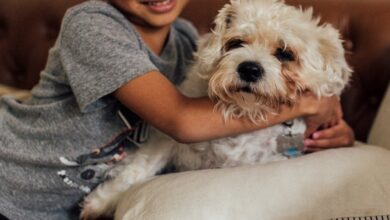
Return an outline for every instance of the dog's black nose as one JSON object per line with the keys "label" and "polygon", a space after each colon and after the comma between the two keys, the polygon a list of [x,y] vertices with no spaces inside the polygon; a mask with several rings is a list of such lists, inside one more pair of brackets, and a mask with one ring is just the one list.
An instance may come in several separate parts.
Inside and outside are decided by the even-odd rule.
{"label": "dog's black nose", "polygon": [[238,67],[237,66],[237,71],[239,75],[240,79],[244,80],[246,82],[255,82],[259,80],[263,75],[264,74],[264,70],[262,66],[259,63],[251,61],[246,61],[241,63],[240,63]]}

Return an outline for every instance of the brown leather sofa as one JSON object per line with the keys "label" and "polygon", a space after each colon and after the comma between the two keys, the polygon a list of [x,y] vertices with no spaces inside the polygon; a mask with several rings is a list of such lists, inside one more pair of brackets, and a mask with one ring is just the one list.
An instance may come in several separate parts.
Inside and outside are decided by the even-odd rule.
{"label": "brown leather sofa", "polygon": [[[287,0],[288,4],[300,5],[304,7],[313,6],[315,13],[321,16],[326,21],[331,23],[340,30],[345,40],[345,46],[349,62],[354,69],[354,73],[351,85],[342,96],[342,101],[345,117],[354,130],[358,140],[365,141],[390,79],[390,0]],[[0,7],[0,83],[19,88],[29,89],[38,81],[40,70],[44,67],[49,48],[53,45],[60,27],[61,19],[67,8],[85,0],[1,0]],[[182,16],[192,21],[201,33],[207,32],[212,25],[212,21],[217,11],[228,0],[192,0]]]}

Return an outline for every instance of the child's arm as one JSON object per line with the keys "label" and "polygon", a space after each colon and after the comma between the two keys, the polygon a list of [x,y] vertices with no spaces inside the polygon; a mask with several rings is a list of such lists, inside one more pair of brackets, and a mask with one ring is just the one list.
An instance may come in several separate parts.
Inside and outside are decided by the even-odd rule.
{"label": "child's arm", "polygon": [[268,122],[260,122],[256,125],[246,118],[232,119],[226,122],[224,121],[221,113],[214,111],[214,105],[209,98],[189,98],[184,96],[160,73],[156,71],[152,71],[132,80],[131,80],[114,92],[114,96],[132,111],[151,124],[169,135],[173,138],[180,142],[196,142],[218,138],[252,131],[263,128],[289,120],[297,117],[310,115],[314,117],[317,124],[311,126],[320,126],[320,124],[326,123],[338,117],[336,109],[339,105],[336,98],[326,98],[318,100],[311,96],[304,96],[298,104],[293,108],[283,107],[279,115],[269,115]]}

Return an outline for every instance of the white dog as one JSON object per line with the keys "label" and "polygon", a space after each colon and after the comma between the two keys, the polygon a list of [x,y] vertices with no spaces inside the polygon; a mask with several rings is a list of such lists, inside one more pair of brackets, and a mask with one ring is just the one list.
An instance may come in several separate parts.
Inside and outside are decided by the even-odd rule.
{"label": "white dog", "polygon": [[[199,51],[195,54],[196,60],[191,72],[179,89],[186,95],[196,97],[209,95],[216,103],[216,109],[222,113],[226,120],[233,117],[248,117],[253,121],[266,120],[266,114],[272,113],[277,114],[282,104],[294,105],[296,98],[305,91],[310,91],[319,96],[339,95],[350,77],[351,71],[346,62],[342,45],[338,32],[329,25],[319,25],[319,19],[313,19],[311,9],[303,11],[277,0],[231,0],[230,4],[225,5],[220,11],[215,21],[216,26],[212,32],[201,39],[199,43]],[[306,129],[302,119],[297,119],[292,122],[274,126],[247,134],[194,144],[180,144],[158,131],[153,129],[150,140],[135,153],[127,157],[125,165],[119,165],[110,173],[114,178],[98,186],[85,200],[81,217],[93,219],[103,215],[112,215],[124,191],[136,183],[155,175],[168,165],[174,165],[178,171],[230,167],[248,164],[263,163],[280,160],[299,155],[302,144],[302,135]]]}

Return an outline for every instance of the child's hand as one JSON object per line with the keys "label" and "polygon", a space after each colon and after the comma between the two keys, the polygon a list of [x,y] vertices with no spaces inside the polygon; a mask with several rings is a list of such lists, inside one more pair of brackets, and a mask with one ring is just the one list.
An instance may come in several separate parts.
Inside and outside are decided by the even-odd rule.
{"label": "child's hand", "polygon": [[355,140],[354,133],[350,127],[344,120],[340,120],[339,123],[331,127],[318,131],[314,132],[311,138],[307,138],[304,142],[305,146],[305,152],[313,152],[333,148],[341,147],[352,146]]}
{"label": "child's hand", "polygon": [[340,103],[339,98],[335,96],[329,97],[323,97],[319,99],[309,94],[305,95],[307,96],[302,97],[303,102],[302,103],[302,107],[310,112],[305,116],[305,120],[307,127],[305,134],[305,137],[309,137],[321,127],[332,127],[336,125],[342,118],[342,112]]}

